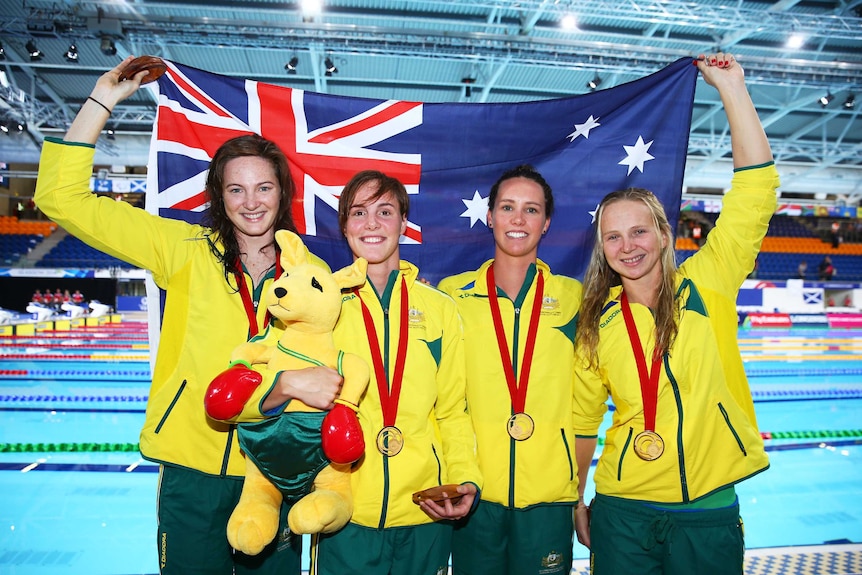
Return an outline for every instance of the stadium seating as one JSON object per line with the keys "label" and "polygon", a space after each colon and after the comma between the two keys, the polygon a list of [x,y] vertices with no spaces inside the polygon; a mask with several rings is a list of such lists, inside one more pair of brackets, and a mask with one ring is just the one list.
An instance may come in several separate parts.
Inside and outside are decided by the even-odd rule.
{"label": "stadium seating", "polygon": [[[822,236],[814,226],[808,227],[806,220],[776,214],[772,219],[758,259],[757,279],[768,280],[784,280],[796,278],[799,264],[804,260],[807,264],[806,280],[814,281],[818,280],[817,266],[827,254],[830,257],[837,272],[831,281],[844,281],[857,282],[862,281],[862,243],[842,243],[836,248],[829,242],[823,240]],[[675,245],[678,263],[682,263],[698,249],[693,240],[686,238],[678,238]]]}
{"label": "stadium seating", "polygon": [[71,268],[96,269],[112,268],[133,269],[132,265],[84,244],[81,240],[69,235],[64,238],[41,259],[36,263],[36,267],[49,268]]}
{"label": "stadium seating", "polygon": [[57,225],[52,222],[41,222],[21,221],[15,216],[0,216],[0,266],[11,267],[40,243],[56,229]]}

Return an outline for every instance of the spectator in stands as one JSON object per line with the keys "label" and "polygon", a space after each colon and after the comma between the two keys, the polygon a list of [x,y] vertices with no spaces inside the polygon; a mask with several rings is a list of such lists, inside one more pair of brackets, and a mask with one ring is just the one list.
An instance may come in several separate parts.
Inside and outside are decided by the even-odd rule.
{"label": "spectator in stands", "polygon": [[692,229],[692,238],[698,247],[702,246],[703,240],[702,235],[703,235],[702,231],[702,227],[700,223],[694,222]]}
{"label": "spectator in stands", "polygon": [[31,297],[31,301],[32,303],[43,304],[44,302],[44,297],[40,290],[38,289],[37,288]]}
{"label": "spectator in stands", "polygon": [[837,271],[832,263],[831,257],[827,254],[818,266],[818,276],[820,280],[826,281],[831,280]]}
{"label": "spectator in stands", "polygon": [[71,302],[72,298],[70,291],[67,288],[63,293],[62,299],[62,303],[67,303]]}
{"label": "spectator in stands", "polygon": [[806,279],[807,267],[807,260],[802,260],[799,264],[797,270],[797,279]]}
{"label": "spectator in stands", "polygon": [[842,241],[840,230],[840,223],[837,221],[833,221],[831,225],[831,239],[832,247],[835,249],[839,248]]}
{"label": "spectator in stands", "polygon": [[49,307],[53,305],[54,301],[54,297],[50,289],[46,289],[44,293],[43,300],[43,304]]}
{"label": "spectator in stands", "polygon": [[[266,292],[279,271],[275,229],[295,229],[290,213],[294,188],[286,157],[276,144],[257,135],[238,136],[221,144],[215,152],[204,185],[210,207],[205,226],[161,218],[129,204],[93,194],[89,189],[96,143],[116,104],[137,92],[145,70],[122,82],[119,77],[132,60],[131,56],[100,77],[63,139],[45,138],[34,199],[41,210],[75,236],[110,255],[150,271],[156,284],[166,292],[161,334],[140,444],[142,456],[160,464],[158,495],[158,547],[162,575],[190,574],[227,575],[241,573],[299,575],[301,538],[290,533],[286,523],[287,506],[282,508],[280,534],[262,553],[252,558],[232,550],[227,540],[226,524],[241,494],[245,464],[232,426],[206,419],[203,400],[209,383],[225,368],[234,348],[269,325],[268,311],[251,296]],[[331,409],[342,379],[333,368],[317,367],[268,375],[264,383],[256,386],[246,405],[255,410],[271,410],[295,398],[314,408]]]}
{"label": "spectator in stands", "polygon": [[687,222],[684,218],[680,218],[677,223],[677,236],[683,238],[688,237],[688,227]]}
{"label": "spectator in stands", "polygon": [[75,304],[80,304],[84,301],[84,297],[80,290],[76,289],[71,295],[72,301]]}

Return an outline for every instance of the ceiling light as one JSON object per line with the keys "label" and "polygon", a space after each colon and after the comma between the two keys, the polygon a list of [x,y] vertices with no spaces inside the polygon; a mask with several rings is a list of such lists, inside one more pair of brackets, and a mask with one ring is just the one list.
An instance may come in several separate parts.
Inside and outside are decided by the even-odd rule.
{"label": "ceiling light", "polygon": [[75,44],[71,44],[68,48],[65,54],[66,60],[70,62],[78,62],[78,52],[77,48]]}
{"label": "ceiling light", "polygon": [[849,94],[845,100],[842,106],[846,109],[850,109],[854,108],[855,104],[855,97],[853,94]]}
{"label": "ceiling light", "polygon": [[788,48],[795,49],[801,48],[805,42],[805,37],[800,34],[793,34],[787,39],[786,45]]}
{"label": "ceiling light", "polygon": [[108,36],[103,36],[101,39],[100,49],[105,55],[110,56],[116,55],[117,51],[114,41]]}
{"label": "ceiling light", "polygon": [[566,30],[575,30],[577,27],[577,21],[573,13],[568,13],[562,18],[561,23],[561,27]]}
{"label": "ceiling light", "polygon": [[301,12],[304,17],[312,17],[322,14],[323,4],[322,0],[302,0],[301,5]]}
{"label": "ceiling light", "polygon": [[330,58],[325,58],[325,76],[331,76],[335,73],[338,73],[338,70]]}
{"label": "ceiling light", "polygon": [[108,140],[114,140],[115,138],[115,130],[111,128],[107,128],[109,129],[106,129],[106,136]]}
{"label": "ceiling light", "polygon": [[0,61],[5,60],[6,60],[6,56],[4,47],[3,46],[1,42],[0,44]]}
{"label": "ceiling light", "polygon": [[829,92],[827,92],[827,94],[818,99],[821,106],[825,107],[834,99],[834,95]]}
{"label": "ceiling light", "polygon": [[36,61],[42,59],[44,55],[37,47],[34,41],[31,38],[26,44],[26,50],[28,51],[29,55],[31,61]]}
{"label": "ceiling light", "polygon": [[595,90],[600,85],[602,81],[600,77],[597,75],[585,85],[591,90]]}
{"label": "ceiling light", "polygon": [[298,58],[294,55],[284,67],[288,74],[296,74],[298,63]]}
{"label": "ceiling light", "polygon": [[0,120],[0,130],[4,133],[9,133],[9,126],[7,121],[6,120],[2,120],[1,122]]}

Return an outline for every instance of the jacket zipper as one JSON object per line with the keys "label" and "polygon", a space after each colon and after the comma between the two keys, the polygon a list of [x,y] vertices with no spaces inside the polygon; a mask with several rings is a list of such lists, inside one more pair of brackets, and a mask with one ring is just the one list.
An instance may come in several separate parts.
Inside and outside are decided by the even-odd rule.
{"label": "jacket zipper", "polygon": [[664,366],[674,394],[678,416],[677,442],[678,462],[679,467],[682,502],[687,503],[690,501],[688,492],[683,439],[683,418],[684,416],[679,388],[677,383],[670,369],[669,362],[669,356],[666,352],[664,355]]}
{"label": "jacket zipper", "polygon": [[[517,383],[518,376],[518,343],[520,316],[521,307],[514,307],[513,343],[512,344],[512,369]],[[516,447],[516,442],[514,438],[510,438],[510,453],[509,486],[509,506],[515,508],[515,469]]]}

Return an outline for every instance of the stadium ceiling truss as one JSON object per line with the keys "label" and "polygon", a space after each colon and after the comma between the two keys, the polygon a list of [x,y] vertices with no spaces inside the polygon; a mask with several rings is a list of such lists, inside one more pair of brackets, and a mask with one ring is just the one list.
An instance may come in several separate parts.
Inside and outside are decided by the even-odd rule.
{"label": "stadium ceiling truss", "polygon": [[[862,120],[856,100],[862,93],[862,0],[749,2],[633,0],[447,0],[324,0],[320,13],[305,13],[300,3],[267,1],[166,2],[153,0],[0,0],[0,72],[0,118],[25,125],[24,133],[0,138],[0,152],[15,161],[36,163],[40,141],[47,135],[61,136],[100,74],[129,54],[150,54],[221,74],[320,92],[352,96],[434,102],[513,102],[569,96],[589,91],[588,82],[598,80],[600,90],[648,75],[679,58],[716,50],[733,52],[745,68],[750,89],[782,169],[783,195],[856,205],[862,197]],[[719,178],[710,166],[727,164],[730,148],[727,124],[716,91],[700,82],[696,93],[686,178],[689,191],[726,186],[726,169]],[[144,157],[155,116],[155,100],[144,89],[115,109],[109,127],[115,132],[98,146],[107,156]],[[64,56],[73,44],[77,50],[76,62]],[[801,47],[787,47],[790,37],[800,38]],[[36,45],[43,55],[32,59],[30,49]]]}

